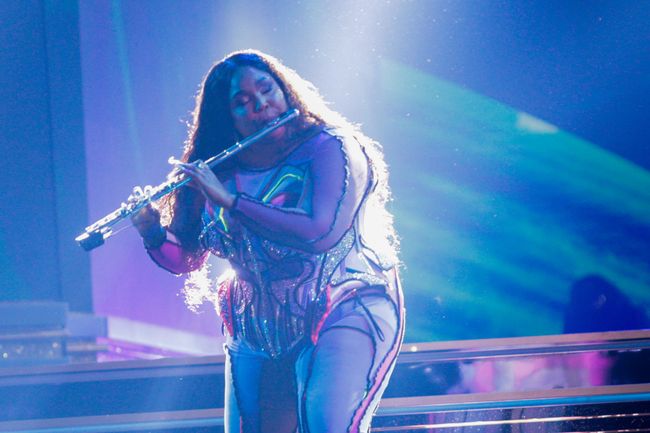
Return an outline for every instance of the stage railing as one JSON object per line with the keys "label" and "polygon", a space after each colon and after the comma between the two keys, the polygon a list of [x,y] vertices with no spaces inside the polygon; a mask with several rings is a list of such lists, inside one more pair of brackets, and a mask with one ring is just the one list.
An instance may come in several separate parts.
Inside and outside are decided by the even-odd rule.
{"label": "stage railing", "polygon": [[[392,381],[373,423],[374,432],[575,432],[598,431],[637,432],[650,431],[649,330],[611,333],[584,334],[489,340],[407,344],[402,352]],[[25,433],[144,431],[160,431],[174,429],[190,432],[222,431],[223,357],[194,358],[35,367],[30,369],[8,368],[0,372],[0,431],[19,431]]]}

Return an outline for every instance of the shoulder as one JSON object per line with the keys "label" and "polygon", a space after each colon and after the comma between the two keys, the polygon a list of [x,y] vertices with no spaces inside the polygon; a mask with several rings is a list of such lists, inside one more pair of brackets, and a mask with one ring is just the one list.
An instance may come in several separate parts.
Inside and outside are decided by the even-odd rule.
{"label": "shoulder", "polygon": [[353,132],[340,128],[327,128],[323,130],[323,133],[326,137],[326,141],[334,145],[334,143],[345,151],[356,148],[360,149],[360,145],[359,141],[355,138]]}
{"label": "shoulder", "polygon": [[338,155],[343,156],[346,160],[355,159],[364,154],[360,143],[353,135],[340,129],[332,128],[325,128],[318,134],[310,139],[302,145],[299,152],[295,155],[298,159],[311,160],[323,157]]}
{"label": "shoulder", "polygon": [[323,129],[317,134],[306,141],[293,153],[287,162],[291,165],[299,165],[306,164],[315,168],[320,166],[324,169],[334,169],[338,166],[345,167],[346,170],[351,170],[354,172],[365,172],[369,164],[369,160],[366,156],[361,143],[357,140],[352,132],[338,128],[330,128],[328,127]]}
{"label": "shoulder", "polygon": [[348,165],[355,166],[365,166],[368,162],[362,146],[360,142],[351,131],[337,128],[328,128],[322,132],[326,135],[321,146],[321,150],[325,152],[336,152],[342,154]]}

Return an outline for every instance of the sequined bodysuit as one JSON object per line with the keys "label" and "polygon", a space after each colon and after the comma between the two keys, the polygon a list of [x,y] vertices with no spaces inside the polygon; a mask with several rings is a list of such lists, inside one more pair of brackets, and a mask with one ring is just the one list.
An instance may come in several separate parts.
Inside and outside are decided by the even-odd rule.
{"label": "sequined bodysuit", "polygon": [[[387,297],[394,303],[396,311],[401,311],[401,294],[395,268],[387,263],[373,239],[379,233],[372,233],[369,222],[372,218],[366,205],[374,186],[368,159],[357,139],[334,130],[324,130],[297,146],[281,163],[267,169],[249,169],[238,165],[220,174],[224,186],[237,195],[235,205],[228,211],[218,207],[207,207],[203,215],[203,228],[200,240],[205,249],[229,261],[233,271],[223,275],[218,282],[218,310],[230,335],[247,343],[251,348],[264,351],[272,357],[278,357],[289,351],[301,342],[317,340],[319,328],[332,310],[340,303],[369,290]],[[164,268],[174,253],[174,245],[168,242],[158,251],[149,252]]]}

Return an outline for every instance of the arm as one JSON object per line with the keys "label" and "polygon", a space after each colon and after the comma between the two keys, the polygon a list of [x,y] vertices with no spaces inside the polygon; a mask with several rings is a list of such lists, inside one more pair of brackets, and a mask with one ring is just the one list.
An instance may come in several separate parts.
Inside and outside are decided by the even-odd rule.
{"label": "arm", "polygon": [[147,252],[154,262],[164,269],[176,275],[187,273],[200,268],[207,258],[207,252],[196,254],[191,253],[183,249],[177,239],[173,234],[160,224],[160,213],[149,204],[131,218],[142,238]]}
{"label": "arm", "polygon": [[198,255],[190,253],[183,249],[174,235],[161,226],[161,230],[163,231],[165,236],[160,245],[156,246],[149,246],[145,239],[145,246],[148,254],[155,263],[164,269],[176,275],[190,272],[199,269],[205,262],[209,253],[205,252]]}
{"label": "arm", "polygon": [[230,213],[253,231],[271,240],[311,252],[323,252],[335,245],[352,225],[357,212],[366,192],[369,173],[367,160],[360,146],[356,141],[345,144],[334,136],[317,145],[310,169],[312,181],[312,213],[296,208],[283,208],[264,203],[244,194],[238,194]]}

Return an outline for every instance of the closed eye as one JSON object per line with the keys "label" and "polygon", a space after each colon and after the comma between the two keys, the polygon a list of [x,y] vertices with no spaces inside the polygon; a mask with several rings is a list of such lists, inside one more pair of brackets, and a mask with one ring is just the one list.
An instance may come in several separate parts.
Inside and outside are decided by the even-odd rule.
{"label": "closed eye", "polygon": [[233,102],[234,106],[244,106],[250,102],[251,100],[252,99],[248,96],[244,95],[240,95],[235,98]]}

